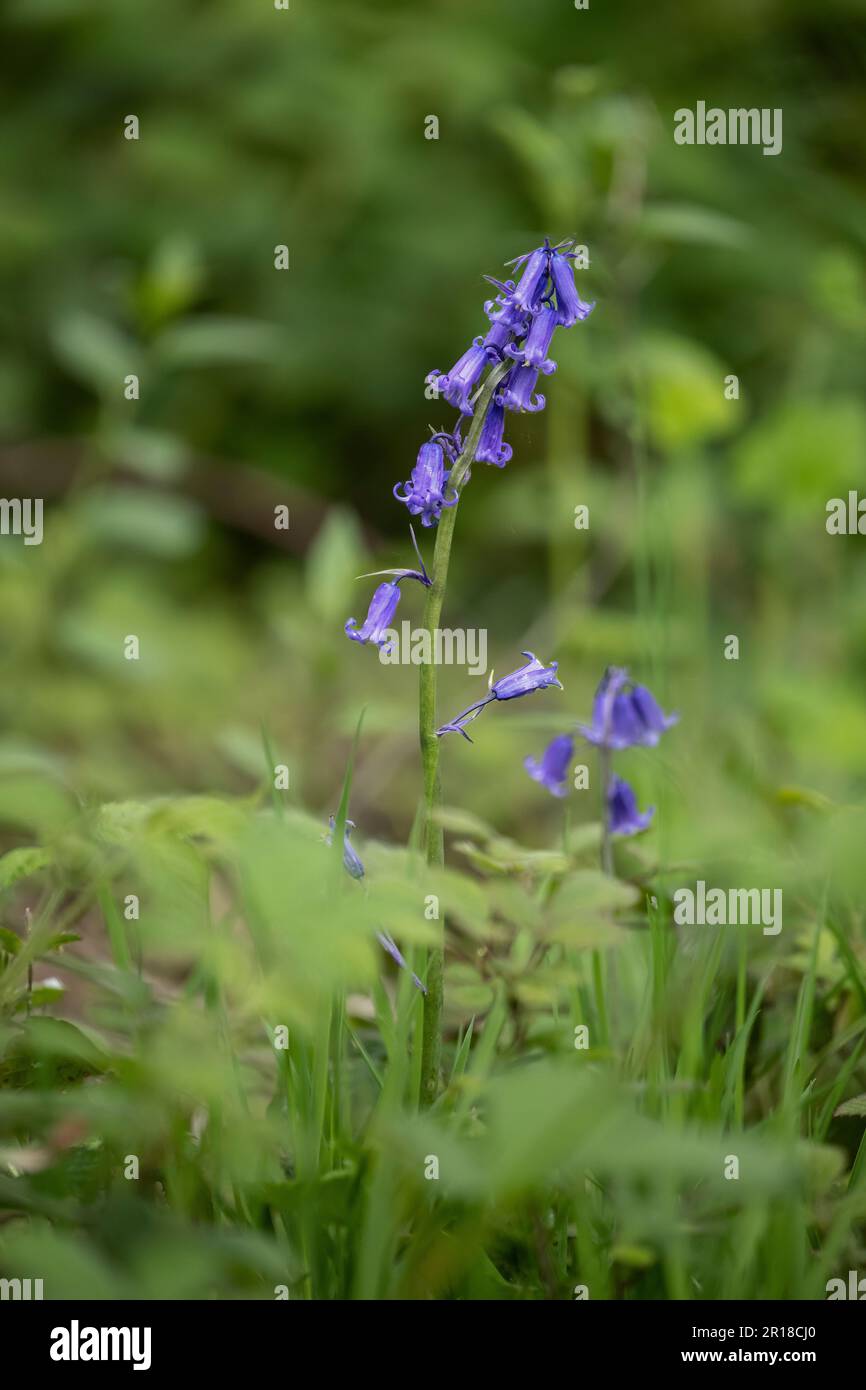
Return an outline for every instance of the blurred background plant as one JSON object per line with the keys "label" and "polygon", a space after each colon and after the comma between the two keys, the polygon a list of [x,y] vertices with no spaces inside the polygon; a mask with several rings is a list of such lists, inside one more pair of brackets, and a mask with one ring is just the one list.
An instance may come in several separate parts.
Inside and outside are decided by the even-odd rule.
{"label": "blurred background plant", "polygon": [[[216,1241],[223,1294],[274,1281],[274,1212],[282,1203],[300,1291],[452,1292],[450,1250],[466,1296],[561,1296],[582,1260],[605,1295],[713,1296],[741,1287],[747,1252],[763,1244],[753,1289],[812,1296],[830,1255],[809,1274],[806,1230],[819,1229],[839,1259],[866,1259],[844,1187],[863,1129],[855,1114],[833,1119],[837,1084],[866,1091],[858,1056],[864,1021],[862,799],[866,768],[866,576],[856,539],[825,534],[825,501],[860,485],[866,440],[863,142],[864,46],[855,0],[785,3],[574,7],[565,0],[296,3],[287,13],[238,1],[9,0],[1,20],[6,118],[0,214],[0,493],[46,498],[45,544],[1,543],[0,828],[6,861],[3,929],[22,942],[30,925],[50,957],[34,982],[58,977],[57,936],[79,931],[62,955],[100,973],[90,988],[117,998],[75,1079],[110,1073],[110,1085],[88,1087],[87,1143],[47,1142],[65,1102],[43,1025],[90,1015],[96,1001],[62,972],[66,993],[32,997],[19,947],[7,938],[10,1073],[26,1080],[3,1113],[16,1141],[44,1147],[24,1208],[47,1220],[71,1263],[67,1287],[105,1278],[119,1185],[99,1204],[106,1145],[155,1147],[153,1193],[169,1204],[126,1271],[127,1289],[155,1288],[188,1218],[215,1221],[174,1297],[208,1286]],[[205,977],[195,973],[213,914],[248,920],[234,880],[251,849],[245,817],[262,816],[263,740],[292,775],[284,809],[328,823],[361,705],[368,707],[351,790],[356,836],[405,846],[417,810],[416,668],[383,666],[342,636],[344,618],[365,608],[358,573],[403,562],[406,517],[390,489],[407,475],[429,424],[451,423],[451,411],[425,398],[423,379],[479,331],[480,279],[548,235],[589,247],[580,293],[598,304],[590,322],[563,338],[547,412],[514,423],[514,459],[503,472],[477,468],[461,509],[446,621],[489,631],[491,663],[502,673],[526,647],[557,657],[565,689],[488,719],[476,743],[443,749],[447,801],[480,820],[451,824],[449,855],[473,886],[517,873],[522,893],[551,893],[526,857],[594,834],[595,798],[573,794],[566,831],[559,806],[525,775],[522,758],[588,711],[599,672],[610,660],[633,667],[682,722],[660,751],[623,760],[656,827],[618,862],[629,903],[589,900],[590,934],[551,944],[618,959],[603,981],[563,957],[551,982],[524,902],[484,900],[478,947],[451,960],[451,1039],[469,1038],[455,1080],[481,1040],[509,1055],[571,1046],[549,1019],[589,1020],[605,1034],[593,1061],[617,1066],[625,1111],[648,1085],[668,1180],[599,1158],[605,1179],[569,1185],[552,1150],[531,1173],[494,1173],[530,1099],[513,1073],[495,1080],[484,1170],[456,1151],[445,1222],[424,1226],[389,1286],[387,1249],[402,1212],[425,1207],[409,1175],[428,1131],[394,1119],[406,1077],[388,1089],[380,1142],[407,1189],[386,1220],[388,1166],[368,1190],[355,1123],[333,1115],[318,1215],[357,1240],[355,1271],[319,1245],[272,1135],[269,1200],[251,1193],[247,1087],[227,1043],[222,988],[237,978],[231,1011],[258,1076],[271,1052],[255,1018],[272,1012],[253,986],[257,969],[230,942]],[[681,1123],[749,1120],[781,1145],[737,1217],[695,1255],[679,1223],[715,1231],[720,1208],[682,1215],[678,1185],[695,1177]],[[726,940],[708,960],[673,941],[663,912],[667,887],[693,879],[785,887],[785,931],[748,954]],[[673,111],[697,102],[784,110],[784,151],[674,145]],[[405,979],[395,1023],[380,997],[354,1061],[377,1087],[418,1009]],[[591,1075],[562,1085],[550,1071],[536,1122],[556,1131],[570,1087],[570,1144],[599,1105]],[[112,917],[132,834],[152,908],[131,946]],[[285,1095],[298,1097],[310,1184],[321,1153],[321,1085],[302,1059]],[[222,1110],[212,1172],[190,1151],[188,1097]],[[842,1145],[810,1190],[796,1164],[799,1133]],[[442,708],[463,708],[478,678],[443,670]],[[216,1228],[225,1206],[264,1245],[235,1247]],[[182,792],[196,810],[173,820],[147,799]],[[213,903],[213,835],[222,844],[226,900]],[[653,893],[662,914],[638,930],[634,894]],[[374,988],[372,935],[353,985]],[[691,985],[708,1023],[672,1003]],[[585,872],[579,848],[550,874]],[[165,1005],[189,988],[209,1009]],[[49,1240],[16,1219],[9,1240]],[[402,909],[390,925],[423,946]],[[284,989],[299,967],[292,953],[276,973]],[[657,1199],[650,1231],[642,1194],[652,1180]],[[139,636],[141,660],[123,659],[125,635]],[[740,660],[723,660],[725,635],[739,636]],[[164,973],[138,977],[136,950]],[[478,1212],[501,1201],[492,1236]],[[69,1232],[90,1202],[83,1245]],[[140,139],[123,138],[126,115],[139,116]],[[274,529],[277,505],[290,507],[290,529]],[[274,269],[274,247],[285,244],[291,269]],[[589,506],[589,530],[574,529],[577,505]],[[500,1026],[480,1030],[499,1000]]]}

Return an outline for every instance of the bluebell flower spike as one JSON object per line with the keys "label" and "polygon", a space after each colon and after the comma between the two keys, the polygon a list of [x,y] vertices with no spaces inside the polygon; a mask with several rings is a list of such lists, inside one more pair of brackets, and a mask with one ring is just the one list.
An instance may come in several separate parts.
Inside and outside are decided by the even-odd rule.
{"label": "bluebell flower spike", "polygon": [[[515,267],[515,278],[482,277],[496,292],[483,303],[490,327],[476,338],[448,372],[432,371],[426,378],[460,414],[460,421],[473,417],[485,372],[495,365],[513,360],[514,366],[501,380],[494,400],[488,407],[474,459],[502,468],[512,457],[512,446],[503,441],[504,411],[534,413],[545,409],[545,396],[537,391],[538,375],[551,375],[557,368],[549,350],[556,327],[570,327],[589,314],[594,306],[583,302],[576,290],[574,271],[574,238],[567,238],[552,246],[550,240],[506,263]],[[426,529],[438,524],[444,508],[457,504],[457,489],[449,487],[449,474],[462,449],[459,423],[452,433],[431,430],[431,439],[422,447],[409,479],[394,486],[394,495]],[[472,475],[467,465],[461,481],[468,484]]]}

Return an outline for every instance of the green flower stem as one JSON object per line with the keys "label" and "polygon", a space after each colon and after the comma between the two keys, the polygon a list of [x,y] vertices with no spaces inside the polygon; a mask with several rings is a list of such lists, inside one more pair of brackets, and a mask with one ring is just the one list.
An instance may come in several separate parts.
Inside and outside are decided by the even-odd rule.
{"label": "green flower stem", "polygon": [[[431,660],[420,666],[419,725],[424,787],[424,852],[428,864],[438,866],[444,863],[444,834],[434,814],[441,803],[437,706],[437,675],[434,659],[435,647],[434,634],[439,625],[445,593],[456,515],[458,505],[443,508],[438,525],[432,569],[432,583],[426,592],[423,626],[430,635]],[[441,920],[439,943],[428,952],[427,991],[424,1001],[420,1101],[423,1108],[432,1104],[439,1089],[441,1049],[441,1024],[443,1005],[444,925]],[[497,387],[512,364],[504,361],[491,370],[478,395],[471,426],[462,452],[451,472],[449,485],[460,495],[478,444],[486,412]]]}
{"label": "green flower stem", "polygon": [[[610,832],[607,799],[612,770],[610,749],[602,743],[599,752],[599,764],[602,836],[601,843],[601,861],[602,873],[613,877],[614,870],[612,837]],[[594,950],[592,958],[592,966],[601,1043],[605,1047],[609,1039],[609,1029],[606,997],[607,963],[602,951]]]}
{"label": "green flower stem", "polygon": [[612,773],[610,751],[606,746],[602,745],[600,750],[601,814],[602,830],[601,853],[602,870],[605,874],[613,876],[613,847],[609,824],[608,803],[608,792]]}

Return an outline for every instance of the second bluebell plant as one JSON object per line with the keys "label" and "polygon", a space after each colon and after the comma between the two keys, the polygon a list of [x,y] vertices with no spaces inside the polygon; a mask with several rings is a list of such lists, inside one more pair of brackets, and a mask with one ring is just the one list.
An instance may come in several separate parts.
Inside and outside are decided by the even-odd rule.
{"label": "second bluebell plant", "polygon": [[[605,836],[630,836],[648,828],[656,809],[652,806],[645,812],[639,811],[635,792],[630,784],[612,771],[610,765],[611,753],[638,746],[655,747],[665,732],[678,722],[678,714],[666,715],[650,691],[644,686],[632,681],[626,669],[611,666],[605,671],[596,691],[590,725],[577,725],[577,731],[587,742],[598,747],[601,753]],[[524,764],[530,775],[557,797],[565,796],[575,739],[570,733],[556,736],[545,749],[540,760],[527,756]]]}

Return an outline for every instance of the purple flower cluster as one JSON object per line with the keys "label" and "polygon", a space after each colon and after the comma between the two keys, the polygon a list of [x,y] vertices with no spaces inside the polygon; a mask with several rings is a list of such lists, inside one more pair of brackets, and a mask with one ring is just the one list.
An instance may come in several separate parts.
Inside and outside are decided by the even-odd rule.
{"label": "purple flower cluster", "polygon": [[[545,398],[536,392],[537,376],[552,374],[557,364],[548,356],[556,327],[568,328],[589,315],[595,305],[582,302],[575,286],[573,239],[553,247],[547,239],[544,245],[509,262],[521,271],[519,279],[502,281],[485,276],[496,292],[484,305],[489,325],[447,373],[431,372],[427,379],[460,414],[454,430],[435,432],[422,444],[408,479],[395,485],[392,493],[425,528],[436,526],[444,509],[453,507],[458,501],[457,489],[450,483],[451,473],[466,448],[461,433],[464,418],[474,416],[473,400],[486,371],[510,364],[488,404],[471,460],[463,459],[462,482],[470,480],[469,464],[476,461],[503,468],[512,456],[512,446],[504,441],[506,412],[543,410]],[[391,577],[376,588],[363,624],[351,617],[344,626],[348,638],[361,644],[371,644],[388,653],[388,636],[400,597],[399,584],[410,577],[427,586],[431,584],[411,533],[421,568],[378,572]]]}
{"label": "purple flower cluster", "polygon": [[656,747],[662,734],[679,720],[677,715],[666,716],[650,692],[644,687],[630,682],[627,670],[610,666],[605,672],[596,692],[593,706],[592,725],[579,727],[580,733],[590,742],[598,746],[619,750],[638,745]]}
{"label": "purple flower cluster", "polygon": [[[487,370],[501,363],[512,363],[487,408],[473,460],[503,468],[512,456],[511,446],[503,441],[506,412],[534,412],[544,408],[545,398],[535,390],[539,374],[550,375],[557,367],[548,354],[556,327],[568,328],[589,315],[595,305],[582,302],[575,286],[572,239],[553,247],[547,239],[543,245],[509,263],[522,270],[518,281],[485,277],[497,293],[483,305],[490,325],[484,335],[479,335],[448,372],[432,371],[427,379],[462,418],[474,416],[473,400]],[[439,521],[443,507],[454,505],[457,492],[448,493],[449,464],[453,466],[462,449],[459,423],[452,434],[438,434],[422,446],[410,480],[395,486],[393,494],[429,527]]]}
{"label": "purple flower cluster", "polygon": [[[578,725],[578,731],[587,741],[609,753],[636,746],[656,747],[662,734],[678,722],[678,715],[666,715],[648,689],[631,681],[626,669],[609,667],[604,674],[595,694],[591,725]],[[607,827],[610,834],[631,835],[647,828],[654,814],[653,806],[645,813],[639,812],[635,793],[630,785],[615,774],[610,774],[605,792]],[[528,756],[523,763],[531,777],[557,797],[565,796],[575,740],[568,733],[555,737],[544,751],[540,760]]]}

